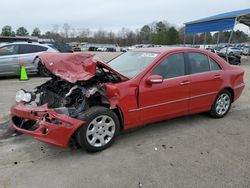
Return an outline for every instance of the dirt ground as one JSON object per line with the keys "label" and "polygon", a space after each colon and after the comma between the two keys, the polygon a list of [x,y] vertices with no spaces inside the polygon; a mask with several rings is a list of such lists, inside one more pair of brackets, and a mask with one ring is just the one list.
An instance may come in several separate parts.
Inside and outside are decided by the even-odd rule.
{"label": "dirt ground", "polygon": [[[44,188],[54,188],[58,187],[67,188],[92,187],[90,188],[103,187],[112,187],[116,188],[125,187],[130,188],[135,187],[160,188],[164,187],[185,188],[206,188],[210,187],[217,188],[225,187],[236,188],[246,188],[250,187],[250,76],[250,61],[244,57],[242,67],[245,71],[245,79],[246,87],[240,99],[233,104],[231,110],[227,116],[222,119],[213,119],[204,114],[182,117],[149,125],[131,132],[121,134],[112,147],[102,152],[90,154],[80,149],[73,150],[69,149],[63,150],[37,141],[26,135],[12,136],[10,138],[0,139],[0,188],[25,188],[29,187]],[[36,77],[32,77],[28,82],[21,82],[16,78],[0,80],[0,108],[2,115],[2,123],[14,99],[15,91],[23,87],[30,89],[47,79]],[[0,136],[3,136],[6,131],[6,126],[2,125],[0,132]]]}

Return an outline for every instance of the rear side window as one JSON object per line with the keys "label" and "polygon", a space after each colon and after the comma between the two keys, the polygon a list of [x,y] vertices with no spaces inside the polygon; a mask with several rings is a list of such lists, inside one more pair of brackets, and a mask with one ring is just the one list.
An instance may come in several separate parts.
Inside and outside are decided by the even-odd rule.
{"label": "rear side window", "polygon": [[201,53],[187,53],[188,58],[190,63],[191,74],[200,73],[210,71],[210,66],[208,56]]}
{"label": "rear side window", "polygon": [[46,51],[48,48],[42,46],[34,45],[24,44],[20,44],[19,47],[19,54],[35,53],[38,52]]}
{"label": "rear side window", "polygon": [[1,47],[0,50],[0,56],[11,55],[13,55],[17,54],[17,46],[15,45],[6,45],[8,46]]}
{"label": "rear side window", "polygon": [[221,67],[217,64],[219,63],[216,63],[213,59],[209,58],[210,63],[211,71],[216,70],[221,70]]}
{"label": "rear side window", "polygon": [[172,78],[185,75],[185,68],[184,57],[183,53],[177,53],[169,56],[164,60],[154,69],[152,74],[156,75],[160,75],[163,76],[164,79]]}
{"label": "rear side window", "polygon": [[47,51],[48,48],[43,46],[36,46],[36,52]]}

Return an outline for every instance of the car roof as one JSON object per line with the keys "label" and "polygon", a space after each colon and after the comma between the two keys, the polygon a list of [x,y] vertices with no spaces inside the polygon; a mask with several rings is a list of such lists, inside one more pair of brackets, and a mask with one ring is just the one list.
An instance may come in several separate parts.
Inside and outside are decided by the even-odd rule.
{"label": "car roof", "polygon": [[21,41],[19,42],[10,42],[2,44],[0,44],[0,46],[10,45],[15,44],[22,44],[35,45],[44,46],[48,47],[48,44],[42,44],[38,42],[29,42]]}

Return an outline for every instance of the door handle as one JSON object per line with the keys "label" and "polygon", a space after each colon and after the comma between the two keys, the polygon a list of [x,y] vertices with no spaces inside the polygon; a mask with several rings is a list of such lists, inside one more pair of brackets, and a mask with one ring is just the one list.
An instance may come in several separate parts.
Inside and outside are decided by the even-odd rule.
{"label": "door handle", "polygon": [[223,77],[219,74],[217,75],[216,76],[215,74],[214,79],[221,79]]}
{"label": "door handle", "polygon": [[190,81],[186,80],[187,81],[182,81],[180,84],[181,86],[190,84]]}

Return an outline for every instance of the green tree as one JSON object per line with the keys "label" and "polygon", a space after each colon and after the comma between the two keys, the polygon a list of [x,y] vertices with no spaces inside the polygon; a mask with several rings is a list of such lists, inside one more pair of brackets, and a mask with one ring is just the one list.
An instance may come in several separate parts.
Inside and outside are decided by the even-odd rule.
{"label": "green tree", "polygon": [[167,44],[167,27],[161,20],[159,23],[158,21],[155,25],[155,29],[154,27],[155,32],[152,37],[152,41],[154,44],[158,44],[165,45]]}
{"label": "green tree", "polygon": [[36,29],[35,27],[31,35],[31,36],[35,36],[39,37],[41,34],[41,33],[40,29],[36,27]]}
{"label": "green tree", "polygon": [[141,28],[140,33],[141,41],[144,43],[150,43],[152,32],[150,26],[146,25],[145,25]]}
{"label": "green tree", "polygon": [[11,34],[11,36],[15,36],[16,35],[14,31],[12,31]]}
{"label": "green tree", "polygon": [[2,32],[1,35],[4,36],[11,36],[12,34],[12,27],[8,25],[7,25],[2,28]]}
{"label": "green tree", "polygon": [[157,33],[167,32],[165,31],[167,31],[167,27],[166,26],[162,21],[158,22],[157,22],[155,26],[155,29]]}
{"label": "green tree", "polygon": [[174,27],[170,27],[170,28],[167,33],[167,44],[171,45],[178,44],[179,42],[179,36],[178,32]]}
{"label": "green tree", "polygon": [[26,28],[24,27],[19,27],[16,31],[16,35],[19,36],[28,36],[29,34]]}
{"label": "green tree", "polygon": [[247,42],[249,39],[248,35],[243,32],[243,31],[238,30],[236,31],[235,31],[233,35],[232,42],[237,43]]}

